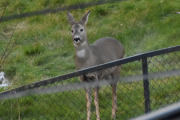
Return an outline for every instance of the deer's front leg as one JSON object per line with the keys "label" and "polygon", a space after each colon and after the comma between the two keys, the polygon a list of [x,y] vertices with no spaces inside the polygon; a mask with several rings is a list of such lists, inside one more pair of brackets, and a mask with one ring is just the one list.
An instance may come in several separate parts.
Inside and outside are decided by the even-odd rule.
{"label": "deer's front leg", "polygon": [[95,87],[94,90],[94,102],[96,110],[96,120],[100,120],[99,106],[99,100],[98,96],[99,92],[99,88],[97,87]]}
{"label": "deer's front leg", "polygon": [[86,88],[86,99],[87,113],[87,120],[91,120],[91,107],[92,99],[91,92],[91,88]]}

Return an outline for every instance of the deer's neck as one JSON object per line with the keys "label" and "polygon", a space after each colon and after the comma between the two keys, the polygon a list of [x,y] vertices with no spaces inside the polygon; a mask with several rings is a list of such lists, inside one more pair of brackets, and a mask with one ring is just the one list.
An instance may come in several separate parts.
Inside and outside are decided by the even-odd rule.
{"label": "deer's neck", "polygon": [[90,53],[90,47],[88,42],[87,41],[83,41],[85,42],[81,43],[81,45],[77,46],[76,49],[76,57],[79,59],[87,59]]}

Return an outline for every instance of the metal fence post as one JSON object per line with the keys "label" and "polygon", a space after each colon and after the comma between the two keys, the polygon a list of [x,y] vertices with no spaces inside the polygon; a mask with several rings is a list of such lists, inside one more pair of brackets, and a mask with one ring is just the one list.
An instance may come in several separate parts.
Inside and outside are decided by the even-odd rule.
{"label": "metal fence post", "polygon": [[144,92],[145,106],[145,113],[149,112],[150,110],[150,96],[149,87],[148,74],[148,70],[147,57],[143,57],[142,60],[142,68],[143,72],[142,70],[143,74],[143,80]]}

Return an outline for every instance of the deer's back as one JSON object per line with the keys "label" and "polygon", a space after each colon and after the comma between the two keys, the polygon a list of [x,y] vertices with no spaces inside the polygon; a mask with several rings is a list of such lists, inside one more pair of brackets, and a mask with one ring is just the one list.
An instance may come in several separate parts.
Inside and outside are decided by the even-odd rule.
{"label": "deer's back", "polygon": [[103,37],[105,38],[102,38],[98,40],[93,44],[91,45],[92,51],[97,62],[97,64],[101,64],[115,60],[123,58],[124,50],[124,49],[121,43],[117,40],[113,38],[107,37]]}

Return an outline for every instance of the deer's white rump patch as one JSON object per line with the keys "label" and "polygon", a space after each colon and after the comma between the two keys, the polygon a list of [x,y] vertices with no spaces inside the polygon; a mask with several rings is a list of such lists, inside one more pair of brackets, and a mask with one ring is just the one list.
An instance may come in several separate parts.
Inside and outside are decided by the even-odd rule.
{"label": "deer's white rump patch", "polygon": [[85,49],[84,49],[77,51],[77,56],[80,57],[85,57]]}

